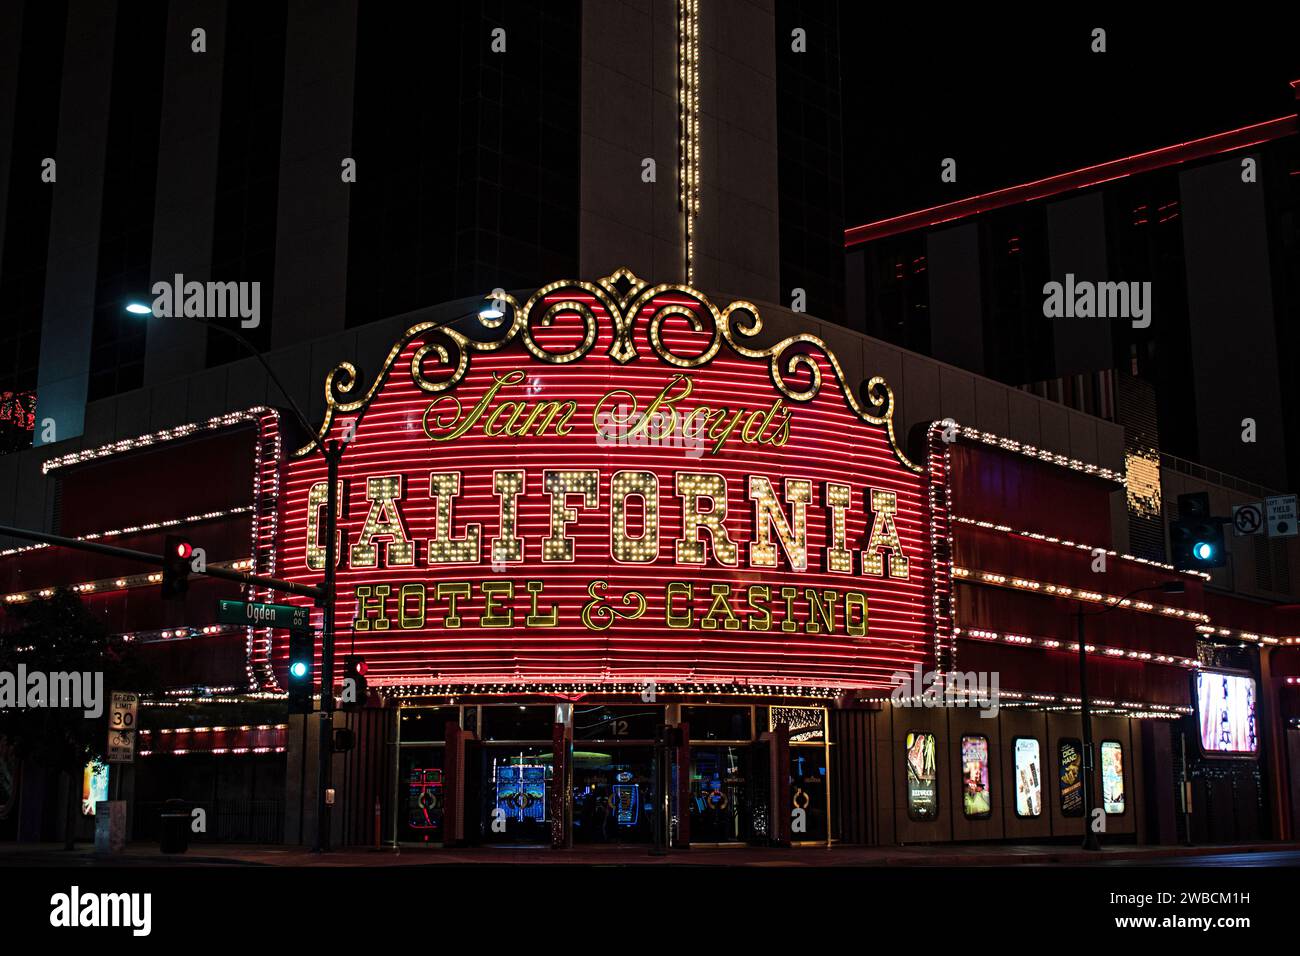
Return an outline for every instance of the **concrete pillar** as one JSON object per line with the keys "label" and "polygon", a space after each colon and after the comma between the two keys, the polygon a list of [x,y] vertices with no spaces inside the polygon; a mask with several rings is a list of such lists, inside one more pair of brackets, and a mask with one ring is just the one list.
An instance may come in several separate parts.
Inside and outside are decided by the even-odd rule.
{"label": "concrete pillar", "polygon": [[113,69],[115,5],[75,0],[69,6],[57,145],[57,183],[39,186],[56,190],[52,201],[37,396],[35,444],[42,445],[43,421],[53,419],[56,442],[83,434],[88,388],[104,179]]}
{"label": "concrete pillar", "polygon": [[[176,0],[168,8],[151,272],[151,282],[171,281],[178,272],[189,281],[207,281],[210,277],[217,184],[226,9],[218,0]],[[207,333],[200,325],[182,320],[153,319],[150,324],[146,345],[144,384],[148,386],[202,371],[205,364]],[[191,48],[191,31],[197,27],[206,30],[207,53],[194,53]]]}

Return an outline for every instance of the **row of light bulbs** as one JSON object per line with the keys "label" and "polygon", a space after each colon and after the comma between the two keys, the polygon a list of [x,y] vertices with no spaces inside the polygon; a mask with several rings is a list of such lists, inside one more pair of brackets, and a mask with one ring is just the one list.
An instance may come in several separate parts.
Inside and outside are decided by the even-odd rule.
{"label": "row of light bulbs", "polygon": [[1172,573],[1188,574],[1210,581],[1210,574],[1202,571],[1179,571],[1169,564],[1129,554],[1121,554],[1113,550],[1099,548],[1086,544],[1045,534],[1014,529],[1007,525],[960,516],[952,516],[951,520],[960,523],[1049,543],[1077,549],[1091,553],[1101,550],[1106,556],[1150,566]]}
{"label": "row of light bulbs", "polygon": [[43,473],[47,474],[55,469],[154,445],[159,443],[188,437],[198,432],[221,429],[247,421],[255,421],[263,414],[272,410],[262,406],[257,406],[244,410],[215,416],[201,423],[189,423],[147,434],[51,458],[42,463]]}
{"label": "row of light bulbs", "polygon": [[1184,619],[1209,623],[1209,616],[1201,612],[1106,594],[1101,592],[1041,582],[994,572],[978,571],[961,567],[953,567],[953,577],[974,582],[1026,590],[1091,602],[1139,610]]}
{"label": "row of light bulbs", "polygon": [[[80,594],[93,593],[101,593],[145,587],[160,583],[162,579],[162,572],[151,572],[129,576],[100,579],[72,584],[67,586],[72,592]],[[55,592],[55,588],[49,587],[30,591],[15,592],[5,595],[4,602],[12,604],[21,603],[35,599],[51,597]],[[210,562],[209,566],[216,568],[228,568],[234,570],[249,570],[252,565],[251,558],[220,562]]]}
{"label": "row of light bulbs", "polygon": [[[1062,649],[1077,653],[1079,647],[1078,643],[1069,643],[1050,638],[1040,638],[1014,633],[1000,633],[994,630],[983,628],[956,628],[957,634],[966,638],[990,641],[1000,641],[1010,644],[1022,646],[1033,646],[1048,649]],[[1180,666],[1186,668],[1195,668],[1200,666],[1198,661],[1181,657],[1114,647],[1101,647],[1089,643],[1084,645],[1087,653],[1095,653],[1099,651],[1104,655]]]}

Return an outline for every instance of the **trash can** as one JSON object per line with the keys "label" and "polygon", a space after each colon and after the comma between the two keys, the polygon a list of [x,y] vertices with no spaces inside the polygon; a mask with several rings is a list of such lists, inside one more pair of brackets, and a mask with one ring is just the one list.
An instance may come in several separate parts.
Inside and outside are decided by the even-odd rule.
{"label": "trash can", "polygon": [[160,849],[162,853],[185,853],[188,847],[188,836],[190,824],[190,815],[187,803],[179,799],[171,799],[164,802],[161,812],[161,828]]}

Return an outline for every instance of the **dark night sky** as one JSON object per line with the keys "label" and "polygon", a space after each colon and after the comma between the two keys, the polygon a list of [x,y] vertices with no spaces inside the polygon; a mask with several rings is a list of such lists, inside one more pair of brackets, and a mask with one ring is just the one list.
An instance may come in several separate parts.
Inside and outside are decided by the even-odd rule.
{"label": "dark night sky", "polygon": [[[1300,13],[1282,14],[1285,4],[1221,6],[1212,19],[1201,5],[1170,7],[1179,20],[1139,22],[1128,16],[1102,14],[1069,21],[984,17],[959,21],[935,7],[908,19],[883,19],[876,4],[848,2],[841,4],[841,63],[845,136],[845,219],[850,226],[1295,112],[1297,106],[1288,81],[1300,78]],[[1106,27],[1108,53],[1090,53],[1091,29]],[[939,181],[941,159],[957,158],[957,183]]]}

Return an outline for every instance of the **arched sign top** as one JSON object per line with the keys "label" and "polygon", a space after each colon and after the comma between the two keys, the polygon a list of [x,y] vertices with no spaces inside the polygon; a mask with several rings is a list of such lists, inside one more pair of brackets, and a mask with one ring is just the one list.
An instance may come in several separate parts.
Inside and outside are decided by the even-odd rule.
{"label": "arched sign top", "polygon": [[[669,365],[688,370],[703,367],[716,357],[724,344],[737,356],[767,364],[772,386],[788,400],[799,403],[811,401],[823,388],[823,371],[815,353],[828,365],[846,405],[863,423],[886,428],[891,449],[901,465],[919,474],[923,467],[910,461],[900,445],[894,423],[895,397],[882,375],[866,381],[867,408],[859,400],[835,354],[823,340],[807,332],[788,336],[763,349],[745,344],[761,334],[764,322],[756,304],[737,299],[720,310],[702,293],[690,286],[668,283],[650,286],[625,267],[595,281],[560,280],[541,287],[522,305],[509,293],[485,296],[483,300],[505,303],[505,313],[497,319],[478,314],[458,317],[447,324],[433,320],[409,327],[389,352],[371,386],[360,398],[353,396],[359,372],[351,362],[342,362],[326,376],[326,417],[314,439],[294,452],[294,457],[306,456],[325,440],[336,417],[356,413],[356,426],[397,365],[400,356],[413,340],[424,340],[407,367],[414,383],[432,394],[453,389],[465,376],[475,353],[494,352],[518,340],[534,360],[561,365],[582,359],[596,347],[603,322],[613,333],[605,350],[612,361],[624,366],[649,354]],[[540,334],[565,313],[580,321],[580,335],[559,349]],[[664,330],[675,319],[708,341],[703,347],[682,351],[682,344]],[[471,337],[455,327],[456,322],[477,321],[485,337]],[[636,332],[644,326],[645,348],[638,348]],[[435,375],[427,371],[432,364],[445,374]]]}

